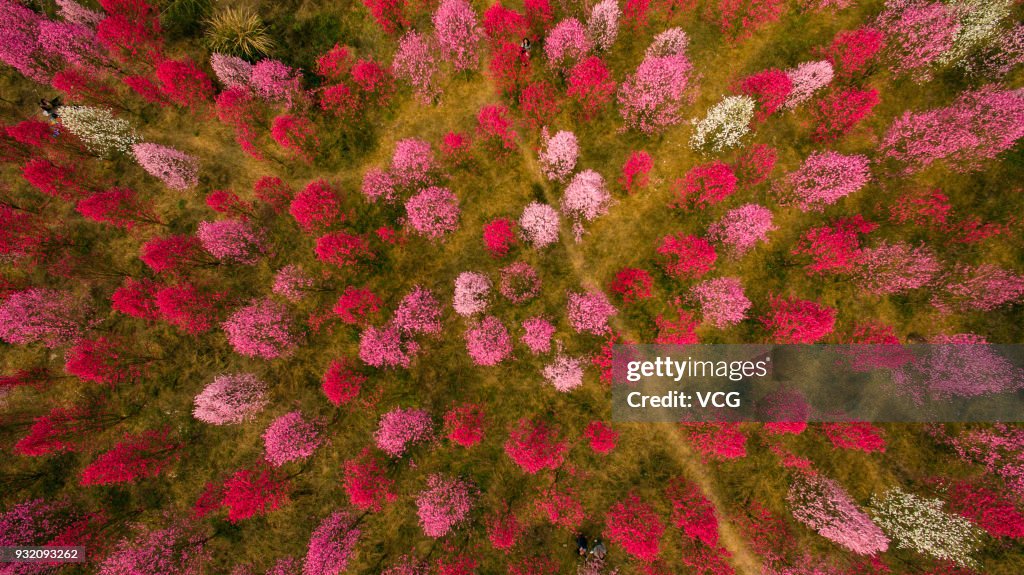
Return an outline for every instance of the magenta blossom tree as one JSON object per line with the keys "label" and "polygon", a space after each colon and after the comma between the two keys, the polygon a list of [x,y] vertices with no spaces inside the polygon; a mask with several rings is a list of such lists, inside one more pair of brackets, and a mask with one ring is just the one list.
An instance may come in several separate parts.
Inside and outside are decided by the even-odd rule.
{"label": "magenta blossom tree", "polygon": [[426,410],[413,408],[396,408],[382,415],[374,436],[374,441],[379,449],[394,458],[401,457],[412,444],[430,441],[433,437],[434,426],[431,416]]}
{"label": "magenta blossom tree", "polygon": [[238,374],[224,374],[217,376],[194,398],[193,416],[200,421],[214,425],[236,424],[250,419],[265,408],[268,404],[266,383],[253,374],[240,373]]}
{"label": "magenta blossom tree", "polygon": [[175,149],[157,144],[144,142],[132,145],[132,151],[136,160],[148,173],[164,182],[170,188],[181,191],[195,187],[198,183],[199,160],[195,157]]}
{"label": "magenta blossom tree", "polygon": [[773,297],[770,303],[771,308],[768,314],[761,318],[761,322],[771,331],[773,339],[776,343],[787,343],[812,344],[831,333],[835,325],[836,317],[836,310],[809,300],[803,300],[796,298]]}
{"label": "magenta blossom tree", "polygon": [[416,499],[417,513],[420,525],[427,537],[439,538],[450,532],[452,528],[465,521],[476,497],[476,489],[469,483],[461,479],[440,474],[433,474],[427,478],[427,488],[418,494]]}
{"label": "magenta blossom tree", "polygon": [[39,288],[31,288],[14,292],[0,301],[0,340],[19,345],[39,342],[50,348],[58,347],[71,343],[80,337],[93,323],[91,306],[81,301],[69,292]]}
{"label": "magenta blossom tree", "polygon": [[297,348],[299,341],[297,330],[285,306],[270,299],[257,299],[232,314],[222,325],[228,341],[237,353],[249,357],[257,357],[265,359],[272,359],[288,355]]}
{"label": "magenta blossom tree", "polygon": [[293,411],[279,417],[268,426],[263,435],[266,460],[275,466],[279,467],[288,462],[308,458],[323,442],[320,433],[321,423],[308,420],[298,411]]}
{"label": "magenta blossom tree", "polygon": [[567,313],[570,324],[579,333],[586,333],[601,335],[609,332],[608,319],[618,312],[602,292],[593,291],[585,293],[570,293],[568,298]]}

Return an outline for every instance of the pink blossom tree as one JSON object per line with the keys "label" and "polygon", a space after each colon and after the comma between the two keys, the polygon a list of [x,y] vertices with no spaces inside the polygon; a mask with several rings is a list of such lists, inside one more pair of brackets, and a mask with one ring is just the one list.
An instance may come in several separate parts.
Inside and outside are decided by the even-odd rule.
{"label": "pink blossom tree", "polygon": [[890,68],[896,74],[906,74],[918,81],[925,81],[931,77],[931,68],[952,46],[960,26],[954,7],[938,2],[930,2],[926,0],[889,0],[877,20],[877,28],[885,34],[885,49]]}
{"label": "pink blossom tree", "polygon": [[726,213],[723,217],[708,228],[708,237],[727,246],[733,256],[739,257],[747,253],[759,243],[766,242],[768,233],[777,229],[773,224],[773,216],[771,211],[766,207],[756,204],[745,204]]}
{"label": "pink blossom tree", "polygon": [[478,26],[476,14],[470,4],[464,0],[442,0],[432,18],[438,44],[446,59],[450,61],[456,70],[468,70],[476,67],[477,61],[476,49],[480,39],[481,32]]}
{"label": "pink blossom tree", "polygon": [[302,85],[302,72],[292,68],[277,60],[269,59],[262,59],[253,66],[250,76],[249,86],[257,96],[270,103],[283,105],[287,109],[291,109],[297,102],[305,97]]}
{"label": "pink blossom tree", "polygon": [[791,82],[792,88],[785,100],[785,107],[790,110],[810,99],[815,93],[830,83],[834,76],[832,65],[827,61],[821,61],[805,62],[786,72]]}
{"label": "pink blossom tree", "polygon": [[622,15],[622,11],[618,4],[617,0],[603,0],[593,6],[587,22],[587,36],[595,48],[604,51],[609,50],[617,37],[619,29],[619,22]]}
{"label": "pink blossom tree", "polygon": [[536,270],[525,262],[519,261],[502,268],[501,273],[499,292],[507,299],[514,304],[522,304],[540,295],[541,281]]}
{"label": "pink blossom tree", "polygon": [[265,235],[261,229],[255,228],[246,220],[234,219],[200,222],[196,234],[204,249],[216,258],[222,261],[254,266],[267,250]]}
{"label": "pink blossom tree", "polygon": [[460,211],[458,198],[448,188],[436,187],[428,187],[410,198],[405,205],[409,225],[415,233],[422,235],[432,240],[436,240],[457,229]]}
{"label": "pink blossom tree", "polygon": [[272,288],[272,292],[283,297],[293,302],[301,301],[306,292],[313,290],[315,285],[314,279],[296,264],[288,264],[280,269],[275,273]]}
{"label": "pink blossom tree", "polygon": [[324,441],[320,436],[321,426],[319,422],[305,419],[300,411],[292,411],[275,419],[267,428],[263,435],[266,460],[277,468],[288,462],[305,459],[311,456]]}
{"label": "pink blossom tree", "polygon": [[149,572],[176,573],[183,575],[200,575],[204,569],[204,565],[209,555],[205,549],[201,534],[190,530],[180,525],[173,525],[165,528],[151,529],[140,526],[130,538],[121,539],[99,565],[98,571],[99,575],[125,575]]}
{"label": "pink blossom tree", "polygon": [[847,493],[836,481],[814,474],[803,474],[797,476],[791,486],[787,498],[795,518],[828,539],[858,554],[867,555],[875,555],[887,550],[889,541],[880,528],[861,510]]}
{"label": "pink blossom tree", "polygon": [[550,245],[558,241],[559,231],[559,219],[558,212],[549,205],[531,201],[524,209],[518,222],[521,235],[526,242],[532,245],[536,250]]}
{"label": "pink blossom tree", "polygon": [[583,223],[591,221],[602,215],[606,214],[611,203],[611,196],[608,190],[603,177],[594,170],[585,170],[576,174],[567,187],[561,199],[561,212],[574,221],[573,230],[577,242],[581,241],[584,232]]}
{"label": "pink blossom tree", "polygon": [[751,302],[745,295],[739,279],[734,277],[723,277],[704,281],[691,289],[690,295],[700,306],[703,319],[718,328],[723,329],[736,324],[744,320],[751,306]]}
{"label": "pink blossom tree", "polygon": [[164,182],[170,188],[181,191],[195,187],[198,183],[199,162],[197,158],[169,147],[156,144],[144,142],[132,145],[132,151],[137,162],[150,174]]}
{"label": "pink blossom tree", "polygon": [[441,321],[441,307],[436,297],[431,291],[419,286],[414,286],[410,292],[402,299],[394,315],[394,323],[404,332],[410,334],[428,334],[435,335],[440,333],[442,328]]}
{"label": "pink blossom tree", "polygon": [[370,168],[365,172],[361,187],[361,191],[370,203],[375,203],[379,200],[388,203],[392,203],[398,198],[395,189],[396,184],[390,173],[379,168]]}
{"label": "pink blossom tree", "polygon": [[410,189],[416,189],[428,186],[432,183],[434,173],[437,169],[437,164],[429,142],[413,138],[407,138],[397,142],[392,155],[389,175],[394,185]]}
{"label": "pink blossom tree", "polygon": [[379,327],[370,326],[364,329],[360,336],[359,349],[359,357],[365,363],[371,366],[379,368],[409,367],[419,348],[416,342],[407,338],[400,327],[393,323],[389,323]]}
{"label": "pink blossom tree", "polygon": [[939,278],[940,287],[932,298],[931,304],[944,312],[973,310],[988,311],[1024,299],[1024,276],[991,264],[983,264],[976,266],[957,264]]}
{"label": "pink blossom tree", "polygon": [[692,65],[681,48],[677,52],[663,55],[647,55],[633,74],[629,75],[619,87],[618,96],[619,110],[622,117],[628,127],[649,134],[660,132],[680,121],[680,104],[688,86]]}
{"label": "pink blossom tree", "polygon": [[487,316],[482,319],[479,324],[468,329],[465,336],[468,353],[475,364],[483,366],[493,366],[507,358],[512,353],[512,344],[508,330],[500,320],[493,316]]}
{"label": "pink blossom tree", "polygon": [[456,278],[453,302],[453,307],[458,314],[465,317],[471,316],[481,312],[487,307],[487,299],[492,287],[492,283],[486,275],[475,272],[463,272]]}
{"label": "pink blossom tree", "polygon": [[567,70],[574,64],[583,59],[592,48],[591,42],[587,35],[586,27],[578,20],[574,18],[568,18],[561,21],[553,28],[549,32],[544,42],[544,52],[550,67],[560,70]]}
{"label": "pink blossom tree", "polygon": [[433,51],[427,38],[415,31],[409,31],[400,40],[398,49],[392,62],[392,66],[396,77],[408,81],[421,103],[429,104],[439,95],[440,91],[435,82],[435,76],[438,71],[438,65],[434,58]]}
{"label": "pink blossom tree", "polygon": [[555,331],[555,327],[547,320],[541,317],[532,317],[522,321],[522,327],[524,332],[520,340],[535,354],[546,353],[550,350],[551,344],[551,338]]}
{"label": "pink blossom tree", "polygon": [[38,342],[52,348],[68,344],[78,339],[91,324],[92,309],[87,303],[81,302],[71,292],[39,288],[31,288],[14,292],[0,301],[0,339],[10,344],[23,345]]}
{"label": "pink blossom tree", "polygon": [[817,212],[860,189],[870,181],[869,160],[863,155],[845,155],[829,151],[811,153],[799,169],[789,174],[773,189],[781,204],[799,207],[802,211]]}
{"label": "pink blossom tree", "polygon": [[440,474],[433,474],[427,478],[427,488],[418,494],[416,503],[420,526],[426,536],[436,538],[442,537],[450,532],[452,528],[465,521],[474,501],[476,490],[471,484],[461,479]]}
{"label": "pink blossom tree", "polygon": [[855,273],[859,286],[868,293],[876,295],[887,295],[915,289],[928,285],[941,269],[941,265],[932,251],[924,246],[912,246],[904,242],[890,243],[884,242],[875,247],[861,250],[857,268]]}
{"label": "pink blossom tree", "polygon": [[1014,145],[1024,134],[1024,89],[1001,90],[990,86],[964,93],[950,106],[919,112],[907,111],[892,123],[882,140],[879,151],[882,155],[903,165],[908,173],[919,171],[937,161],[944,160],[956,171],[969,171],[979,169],[985,160],[994,158]]}
{"label": "pink blossom tree", "polygon": [[346,571],[349,562],[354,555],[361,532],[356,526],[357,520],[344,511],[335,511],[321,522],[311,534],[307,552],[302,569],[302,575],[339,575]]}
{"label": "pink blossom tree", "polygon": [[582,359],[568,356],[560,353],[558,353],[553,360],[542,369],[542,374],[547,382],[557,390],[564,393],[580,387],[583,383],[584,369],[584,363]]}
{"label": "pink blossom tree", "polygon": [[270,299],[256,299],[232,314],[222,325],[228,341],[236,352],[244,356],[271,359],[289,355],[297,348],[299,341],[297,330],[285,306]]}
{"label": "pink blossom tree", "polygon": [[579,333],[586,333],[601,335],[609,332],[608,319],[618,312],[602,292],[595,291],[584,293],[571,292],[568,298],[567,313],[570,324]]}
{"label": "pink blossom tree", "polygon": [[433,422],[430,415],[426,410],[413,408],[396,408],[382,415],[374,436],[375,443],[379,449],[394,458],[401,457],[413,444],[429,441],[433,438]]}
{"label": "pink blossom tree", "polygon": [[268,405],[267,384],[253,374],[241,373],[237,374],[223,374],[215,377],[194,399],[193,416],[200,421],[214,425],[236,424],[251,419]]}
{"label": "pink blossom tree", "polygon": [[551,181],[563,182],[572,172],[576,165],[579,155],[579,147],[577,139],[574,133],[567,131],[559,131],[554,136],[550,136],[546,128],[543,128],[541,138],[542,148],[538,155],[542,173]]}

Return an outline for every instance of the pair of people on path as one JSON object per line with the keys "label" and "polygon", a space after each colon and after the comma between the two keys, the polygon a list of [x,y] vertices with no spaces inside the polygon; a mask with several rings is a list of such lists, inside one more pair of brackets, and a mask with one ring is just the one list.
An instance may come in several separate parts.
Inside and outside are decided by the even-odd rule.
{"label": "pair of people on path", "polygon": [[577,537],[577,554],[581,557],[585,557],[589,554],[598,559],[603,559],[607,551],[600,538],[594,538],[593,546],[588,548],[588,542],[587,537],[581,533]]}

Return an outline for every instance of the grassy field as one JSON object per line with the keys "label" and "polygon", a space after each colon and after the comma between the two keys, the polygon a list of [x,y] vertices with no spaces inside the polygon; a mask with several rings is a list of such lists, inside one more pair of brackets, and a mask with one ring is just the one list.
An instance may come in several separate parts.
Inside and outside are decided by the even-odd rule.
{"label": "grassy field", "polygon": [[[577,334],[565,319],[566,293],[584,288],[605,289],[621,267],[646,268],[655,278],[654,297],[620,309],[612,328],[628,341],[648,342],[658,334],[654,320],[693,285],[662,274],[654,249],[667,233],[701,234],[728,210],[751,201],[772,207],[777,231],[743,259],[719,258],[712,276],[739,276],[753,305],[749,319],[729,329],[698,328],[701,343],[768,342],[759,322],[771,295],[795,295],[838,308],[837,328],[826,342],[843,342],[855,324],[871,319],[894,326],[900,339],[958,333],[980,333],[996,344],[1023,342],[1024,307],[1017,305],[991,312],[943,315],[930,306],[928,289],[887,297],[867,296],[846,277],[810,277],[789,250],[807,229],[838,216],[860,213],[882,225],[870,238],[928,243],[944,262],[993,263],[1019,270],[1024,254],[1017,220],[1024,211],[1024,153],[1019,146],[972,174],[957,173],[940,164],[907,178],[875,167],[870,185],[816,215],[778,206],[770,194],[771,180],[701,211],[672,209],[672,182],[700,162],[734,159],[738,153],[704,154],[689,149],[690,126],[684,122],[655,137],[624,130],[614,106],[585,123],[567,105],[550,127],[575,131],[582,149],[578,169],[594,169],[614,183],[629,152],[646,149],[656,160],[649,187],[629,196],[613,184],[614,205],[577,244],[564,221],[560,243],[540,252],[520,245],[504,260],[490,258],[481,239],[481,226],[495,217],[515,218],[534,199],[557,206],[564,187],[545,180],[537,165],[538,131],[518,125],[517,151],[498,159],[475,150],[469,164],[452,171],[447,184],[463,207],[458,230],[437,244],[410,234],[402,245],[380,247],[378,260],[359,269],[340,270],[317,260],[313,236],[302,234],[291,217],[263,210],[256,221],[268,231],[273,253],[254,266],[218,266],[190,271],[190,280],[228,292],[234,301],[269,295],[274,273],[285,264],[297,264],[319,278],[323,289],[291,307],[298,318],[325,313],[347,285],[364,285],[383,298],[386,318],[414,284],[432,289],[444,301],[443,335],[422,340],[423,349],[409,370],[364,370],[369,379],[356,403],[338,409],[325,400],[319,382],[332,359],[358,356],[359,328],[334,321],[308,331],[296,354],[271,361],[247,359],[234,352],[219,329],[193,338],[162,322],[148,323],[112,311],[108,302],[123,273],[139,278],[153,275],[138,257],[140,245],[154,235],[194,232],[198,222],[216,217],[203,201],[209,190],[229,189],[249,200],[256,179],[277,175],[296,189],[323,177],[343,193],[351,229],[365,234],[400,221],[402,208],[368,204],[359,192],[363,174],[370,167],[387,165],[396,141],[413,136],[436,144],[449,131],[474,133],[479,108],[504,101],[480,67],[475,72],[447,73],[437,105],[423,106],[401,84],[392,106],[370,111],[357,128],[316,115],[321,150],[312,165],[296,161],[276,147],[265,130],[259,143],[270,159],[259,162],[240,152],[231,130],[208,115],[149,105],[122,90],[132,122],[146,139],[197,155],[202,163],[199,188],[186,194],[168,190],[127,157],[90,160],[89,170],[112,183],[133,188],[154,202],[166,225],[124,232],[81,219],[70,203],[39,199],[10,163],[3,166],[2,189],[14,197],[29,198],[70,229],[77,253],[92,273],[68,279],[2,262],[5,277],[72,290],[94,301],[101,312],[100,333],[124,337],[161,361],[138,383],[106,387],[66,378],[42,390],[18,389],[0,398],[0,416],[19,422],[51,405],[101,402],[127,419],[91,439],[91,449],[38,458],[15,456],[9,449],[25,430],[17,424],[0,426],[1,509],[32,497],[70,497],[85,508],[105,510],[110,523],[102,538],[111,542],[127,534],[131,523],[157,524],[187,515],[206,484],[263,459],[262,431],[275,418],[294,409],[326,421],[326,443],[308,460],[286,466],[294,486],[288,506],[234,525],[217,513],[197,524],[213,554],[207,572],[228,574],[234,564],[251,563],[260,574],[282,555],[304,556],[311,530],[333,510],[349,506],[341,481],[342,464],[370,444],[380,415],[394,407],[423,407],[436,416],[462,401],[485,405],[488,428],[483,443],[469,450],[439,439],[388,465],[398,498],[381,512],[365,515],[357,554],[347,573],[379,573],[405,553],[432,559],[460,550],[479,560],[477,573],[500,573],[527,556],[546,555],[559,563],[559,573],[574,573],[573,532],[552,525],[533,509],[542,491],[552,485],[575,488],[588,514],[582,532],[600,534],[608,507],[635,491],[667,520],[671,511],[663,489],[676,476],[696,482],[718,509],[722,544],[738,574],[761,573],[761,560],[738,521],[756,501],[788,522],[796,548],[845,570],[861,560],[793,520],[784,499],[793,477],[768,447],[778,441],[842,484],[861,505],[892,486],[943,499],[925,479],[980,477],[985,471],[965,463],[918,424],[883,425],[887,449],[881,454],[836,449],[815,425],[800,435],[771,438],[756,424],[745,425],[748,456],[730,461],[706,461],[688,442],[684,431],[671,424],[614,424],[622,437],[608,456],[593,454],[581,434],[590,420],[610,420],[610,390],[590,367],[583,387],[565,395],[545,383],[539,372],[551,356],[534,356],[521,345],[498,367],[476,367],[466,353],[463,334],[468,324],[449,307],[453,280],[462,271],[481,271],[496,281],[502,266],[524,260],[541,272],[542,296],[519,307],[496,297],[488,310],[514,331],[527,316],[551,317],[567,354],[598,354],[604,338]],[[679,25],[690,37],[689,55],[699,79],[685,117],[701,117],[744,76],[772,67],[786,69],[809,59],[839,31],[855,28],[881,11],[882,2],[862,1],[843,11],[804,12],[793,2],[781,18],[739,44],[727,43],[706,16],[704,3],[636,32],[626,30],[604,58],[619,81],[635,68],[655,33]],[[388,62],[398,39],[379,31],[359,2],[286,1],[253,3],[278,44],[271,56],[306,71],[334,43],[352,46],[357,54]],[[880,91],[881,103],[868,118],[830,149],[872,156],[885,129],[901,112],[945,105],[976,83],[951,70],[924,85],[893,77],[881,65],[863,83]],[[127,485],[80,487],[79,470],[126,433],[165,426],[186,443],[185,456],[161,476]],[[941,188],[958,211],[1013,225],[1012,233],[969,245],[949,243],[937,232],[889,224],[885,218],[894,199],[907,190]],[[238,426],[210,426],[191,418],[192,400],[218,373],[254,372],[270,383],[271,405],[252,421]],[[437,470],[469,478],[481,492],[470,521],[440,541],[425,537],[416,521],[415,496]],[[519,418],[535,416],[557,423],[574,444],[560,470],[527,476],[502,452],[507,428]],[[744,141],[769,144],[780,153],[773,179],[795,169],[815,150],[806,108],[776,114]],[[201,15],[222,6],[177,0],[163,6],[168,55],[207,62]],[[32,115],[41,89],[6,68],[0,74],[3,119],[9,124]],[[986,575],[1024,573],[1024,546],[1017,540],[986,538],[976,555]],[[493,549],[487,540],[483,518],[506,504],[528,525],[524,537],[509,555]],[[0,344],[0,372],[42,364],[63,371],[60,350]],[[880,558],[895,573],[930,573],[935,561],[894,545]],[[680,561],[684,538],[671,527],[661,542],[661,573],[695,573]],[[623,573],[644,573],[642,565],[611,544],[608,563]],[[534,51],[536,75],[564,90],[564,79],[540,65],[541,53]],[[429,10],[420,10],[411,27],[430,30]],[[559,15],[581,15],[585,6],[566,2]],[[87,566],[66,568],[61,572],[94,572]],[[1005,83],[1021,86],[1020,71]],[[479,14],[489,3],[473,1]]]}

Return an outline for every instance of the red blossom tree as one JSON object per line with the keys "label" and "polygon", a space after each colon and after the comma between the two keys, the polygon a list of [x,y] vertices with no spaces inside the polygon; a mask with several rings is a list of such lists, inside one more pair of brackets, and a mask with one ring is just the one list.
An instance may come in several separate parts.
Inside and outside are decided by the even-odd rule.
{"label": "red blossom tree", "polygon": [[668,275],[679,278],[697,278],[702,276],[712,269],[717,258],[714,248],[705,238],[680,233],[675,235],[664,236],[657,250],[661,266]]}
{"label": "red blossom tree", "polygon": [[263,515],[287,504],[290,487],[289,481],[275,470],[264,467],[241,469],[224,481],[222,506],[228,509],[228,520],[233,523],[253,517]]}
{"label": "red blossom tree", "polygon": [[557,469],[562,463],[568,448],[567,442],[561,438],[558,427],[540,420],[523,419],[519,420],[512,429],[504,446],[505,453],[524,471],[529,474],[535,474],[544,469]]}
{"label": "red blossom tree", "polygon": [[164,60],[156,66],[155,74],[160,83],[160,88],[165,97],[171,101],[181,106],[186,107],[195,112],[199,110],[201,106],[210,102],[214,92],[213,84],[210,78],[192,62],[188,61]]}
{"label": "red blossom tree", "polygon": [[322,390],[332,404],[339,406],[347,404],[354,400],[359,394],[363,385],[367,379],[364,375],[356,371],[352,366],[350,361],[346,359],[333,360],[324,374],[322,381]]}
{"label": "red blossom tree", "polygon": [[178,459],[181,455],[182,444],[170,438],[169,429],[147,431],[137,434],[128,434],[118,444],[98,457],[83,470],[80,477],[80,484],[84,486],[130,483],[142,478],[154,477]]}
{"label": "red blossom tree", "polygon": [[719,539],[718,520],[714,506],[707,498],[696,484],[677,477],[671,481],[666,490],[666,496],[672,505],[671,522],[674,526],[682,530],[687,537],[697,540],[711,548],[716,548]]}
{"label": "red blossom tree", "polygon": [[690,206],[701,208],[720,203],[736,191],[737,183],[737,178],[730,166],[723,162],[717,161],[709,164],[699,165],[689,170],[683,178],[675,182],[676,205],[681,208]]}
{"label": "red blossom tree", "polygon": [[346,461],[344,465],[343,485],[352,505],[359,509],[366,510],[380,511],[386,504],[396,498],[392,490],[394,481],[386,477],[383,461],[367,447],[362,450],[358,456]]}
{"label": "red blossom tree", "polygon": [[884,35],[880,30],[866,26],[853,30],[846,30],[838,32],[830,45],[824,52],[826,59],[832,64],[836,78],[840,80],[850,80],[862,75],[867,72],[884,43]]}
{"label": "red blossom tree", "polygon": [[451,409],[444,415],[444,429],[449,440],[465,448],[469,448],[481,442],[484,436],[485,417],[483,409],[480,405],[465,403]]}
{"label": "red blossom tree", "polygon": [[832,143],[846,134],[858,123],[870,114],[879,101],[877,90],[861,90],[853,88],[847,88],[830,93],[816,102],[812,118],[816,126],[812,138],[816,141],[823,143]]}
{"label": "red blossom tree", "polygon": [[143,370],[150,360],[136,357],[125,351],[125,342],[102,336],[95,339],[82,339],[66,352],[65,371],[83,380],[101,384],[112,385],[136,380],[143,375]]}
{"label": "red blossom tree", "polygon": [[624,268],[617,272],[609,290],[618,294],[622,297],[623,304],[628,304],[638,300],[651,298],[652,278],[647,270],[635,268]]}
{"label": "red blossom tree", "polygon": [[605,532],[610,541],[619,544],[629,555],[646,562],[654,561],[658,557],[660,540],[665,530],[664,525],[655,510],[648,504],[644,502],[635,493],[631,493],[610,508],[605,519]]}
{"label": "red blossom tree", "polygon": [[815,343],[832,332],[836,322],[836,310],[813,301],[795,298],[771,297],[769,312],[761,318],[761,322],[771,333],[772,339],[777,343],[787,343],[810,344]]}
{"label": "red blossom tree", "polygon": [[617,85],[604,62],[598,56],[590,56],[576,64],[570,71],[567,81],[568,86],[567,95],[580,107],[582,120],[586,120],[594,117],[612,101]]}
{"label": "red blossom tree", "polygon": [[772,68],[744,78],[740,83],[737,92],[753,97],[757,106],[754,118],[755,125],[763,122],[782,107],[793,88],[792,81],[784,71]]}
{"label": "red blossom tree", "polygon": [[791,250],[791,254],[810,256],[811,262],[807,267],[809,275],[852,272],[860,259],[861,252],[860,235],[867,234],[877,228],[877,224],[866,221],[860,214],[852,217],[836,219],[831,225],[810,228]]}

